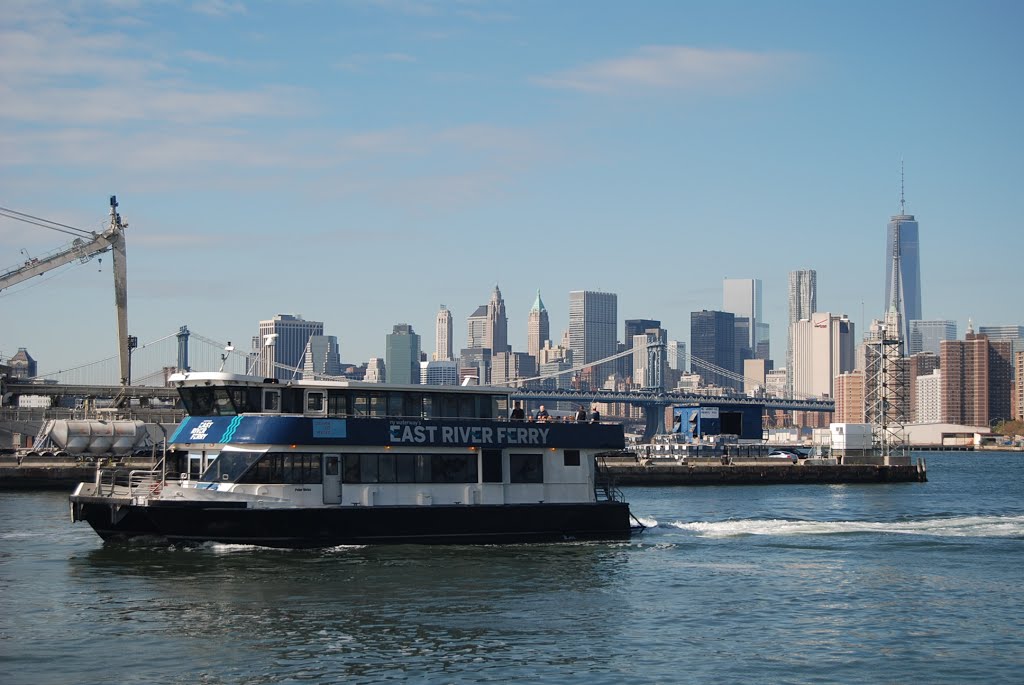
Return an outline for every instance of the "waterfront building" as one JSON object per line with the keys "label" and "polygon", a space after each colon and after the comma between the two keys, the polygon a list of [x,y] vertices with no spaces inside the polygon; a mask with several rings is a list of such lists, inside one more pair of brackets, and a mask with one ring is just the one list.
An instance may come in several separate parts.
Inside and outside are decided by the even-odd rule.
{"label": "waterfront building", "polygon": [[732,279],[726,278],[723,282],[723,311],[732,312],[736,317],[748,319],[747,336],[744,346],[749,347],[754,358],[770,359],[769,341],[770,331],[769,325],[764,321],[762,306],[762,281],[758,279]]}
{"label": "waterfront building", "polygon": [[324,322],[304,320],[301,315],[277,314],[272,319],[259,321],[259,334],[252,339],[252,348],[258,371],[264,378],[271,377],[281,380],[289,380],[298,376],[304,365],[306,351],[311,337],[324,335]]}
{"label": "waterfront building", "polygon": [[10,358],[7,363],[9,370],[8,372],[10,379],[24,381],[38,376],[38,365],[35,359],[28,353],[26,348],[20,347],[15,355]]}
{"label": "waterfront building", "polygon": [[369,360],[366,366],[365,374],[362,380],[372,383],[385,383],[387,379],[386,376],[386,369],[384,360],[379,358],[374,357]]}
{"label": "waterfront building", "polygon": [[792,325],[798,321],[810,318],[813,312],[817,311],[816,290],[816,271],[811,269],[793,271],[789,273],[788,290],[788,311],[786,368],[788,373],[786,396],[792,397],[793,393],[792,377],[793,361],[793,350]]}
{"label": "waterfront building", "polygon": [[1020,421],[1024,421],[1024,351],[1017,351],[1015,354],[1015,408],[1014,419]]}
{"label": "waterfront building", "polygon": [[793,390],[796,397],[832,397],[835,376],[854,370],[854,325],[846,315],[839,316],[826,312],[815,312],[808,318],[794,323],[791,328],[791,337],[793,341]]}
{"label": "waterfront building", "polygon": [[934,369],[930,373],[917,376],[914,381],[915,389],[914,395],[915,397],[913,409],[913,423],[940,423],[942,414],[941,391],[941,381],[942,373],[940,369]]}
{"label": "waterfront building", "polygon": [[459,364],[453,360],[431,360],[431,361],[420,361],[420,383],[426,385],[459,385]]}
{"label": "waterfront building", "polygon": [[420,336],[415,333],[411,324],[395,324],[392,333],[386,336],[386,349],[385,362],[387,370],[389,383],[398,384],[420,384]]}
{"label": "waterfront building", "polygon": [[835,411],[833,415],[833,421],[837,423],[865,423],[865,372],[861,370],[854,370],[837,375],[834,382],[835,402]]}
{"label": "waterfront building", "polygon": [[987,335],[990,341],[1011,341],[1014,352],[1024,350],[1024,326],[1016,325],[1004,325],[1002,326],[979,326],[977,330],[979,334]]}
{"label": "waterfront building", "polygon": [[901,187],[900,214],[892,216],[887,226],[886,259],[885,311],[894,310],[898,316],[899,339],[903,341],[902,351],[906,353],[910,338],[909,321],[920,320],[922,316],[919,244],[919,226],[914,216],[905,213],[905,203]]}
{"label": "waterfront building", "polygon": [[[930,352],[921,352],[908,357],[908,364],[909,373],[907,378],[909,395],[909,421],[914,423],[925,422],[917,413],[917,409],[920,403],[917,393],[920,386],[917,382],[917,378],[929,375],[940,367],[940,355]],[[926,408],[930,410],[932,405],[928,404]],[[939,421],[938,417],[934,421]]]}
{"label": "waterfront building", "polygon": [[931,352],[938,355],[940,351],[940,343],[944,340],[957,340],[957,330],[956,322],[951,320],[910,320],[909,325],[909,343],[906,349],[907,357],[922,352]]}
{"label": "waterfront building", "polygon": [[540,351],[549,340],[550,334],[549,318],[548,313],[543,303],[538,288],[536,299],[528,315],[527,330],[527,351],[539,364],[540,358]]}
{"label": "waterfront building", "polygon": [[[616,354],[617,304],[617,295],[613,293],[590,291],[572,291],[569,295],[569,345],[575,365],[584,365]],[[587,379],[587,385],[594,388],[601,387],[608,375],[614,374],[614,362],[607,362],[582,371],[581,376]]]}
{"label": "waterfront building", "polygon": [[433,357],[434,361],[453,361],[453,318],[449,309],[442,303],[436,318],[435,335],[435,351]]}
{"label": "waterfront building", "polygon": [[730,312],[704,310],[691,313],[690,349],[691,369],[701,374],[704,384],[736,389],[741,389],[739,359],[736,343],[735,315]]}
{"label": "waterfront building", "polygon": [[1012,418],[1011,403],[1013,377],[1012,356],[1012,342],[1007,340],[991,341],[986,335],[974,333],[973,327],[969,325],[964,341],[945,341],[941,343],[942,394],[941,403],[942,422],[978,426],[989,426],[992,421]]}
{"label": "waterfront building", "polygon": [[309,338],[304,359],[303,372],[303,378],[313,379],[317,377],[328,376],[335,377],[341,374],[342,368],[338,340],[336,336],[317,335]]}

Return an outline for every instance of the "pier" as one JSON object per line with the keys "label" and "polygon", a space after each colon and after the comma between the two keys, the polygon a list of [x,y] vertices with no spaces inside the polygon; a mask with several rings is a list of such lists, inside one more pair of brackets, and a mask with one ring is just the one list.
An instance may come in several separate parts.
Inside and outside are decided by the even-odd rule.
{"label": "pier", "polygon": [[883,457],[867,457],[849,458],[843,463],[819,463],[827,460],[806,460],[796,463],[779,459],[768,460],[757,457],[691,457],[684,459],[639,459],[634,456],[601,456],[598,461],[599,474],[618,486],[807,484],[875,483],[898,482],[927,482],[927,468],[924,458],[891,458],[887,464]]}

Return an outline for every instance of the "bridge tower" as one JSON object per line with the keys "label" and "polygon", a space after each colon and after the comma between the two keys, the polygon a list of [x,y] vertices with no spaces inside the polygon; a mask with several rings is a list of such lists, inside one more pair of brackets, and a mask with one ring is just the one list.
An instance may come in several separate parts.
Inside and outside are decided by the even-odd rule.
{"label": "bridge tower", "polygon": [[177,368],[180,373],[184,373],[190,371],[189,360],[189,339],[190,333],[187,326],[181,326],[177,335]]}

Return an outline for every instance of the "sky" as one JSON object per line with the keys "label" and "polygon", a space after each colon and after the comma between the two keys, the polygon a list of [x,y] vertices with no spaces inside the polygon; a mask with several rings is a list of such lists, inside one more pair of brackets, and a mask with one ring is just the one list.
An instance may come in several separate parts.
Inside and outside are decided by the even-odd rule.
{"label": "sky", "polygon": [[[117,195],[127,228],[129,328],[144,344],[187,327],[205,337],[247,347],[259,321],[284,312],[323,322],[348,363],[384,355],[385,337],[396,323],[410,323],[432,353],[435,315],[442,303],[453,312],[457,347],[465,337],[466,319],[498,284],[505,299],[512,349],[525,351],[527,315],[539,289],[557,342],[568,325],[568,293],[573,290],[617,292],[620,337],[625,318],[660,318],[670,338],[688,342],[691,311],[721,308],[723,278],[761,278],[773,358],[785,364],[788,272],[816,269],[819,311],[850,315],[859,336],[884,310],[886,223],[900,210],[901,178],[906,210],[920,222],[923,317],[984,325],[1024,324],[1021,271],[1024,162],[1024,4],[1017,2],[590,1],[414,0],[0,1],[0,206],[96,232],[107,226],[108,196]],[[0,291],[0,355],[27,348],[43,372],[109,357],[117,350],[110,255]],[[0,217],[0,272],[67,243],[68,236]]]}

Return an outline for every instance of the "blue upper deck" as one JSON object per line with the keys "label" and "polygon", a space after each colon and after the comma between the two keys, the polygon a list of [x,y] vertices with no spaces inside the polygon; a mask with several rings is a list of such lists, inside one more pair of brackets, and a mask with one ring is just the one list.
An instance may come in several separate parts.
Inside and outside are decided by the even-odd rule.
{"label": "blue upper deck", "polygon": [[612,424],[508,422],[510,389],[479,386],[392,385],[346,381],[300,381],[280,384],[277,380],[223,373],[191,373],[172,376],[170,380],[177,386],[189,415],[172,436],[171,442],[180,445],[194,444],[359,445],[388,447],[407,446],[506,448],[523,447],[621,449],[625,445],[622,427]]}

